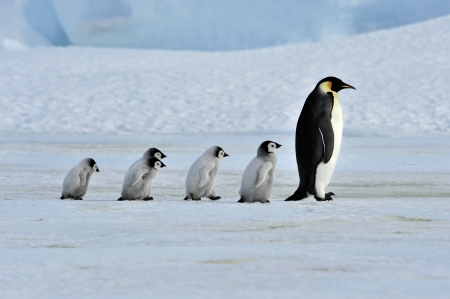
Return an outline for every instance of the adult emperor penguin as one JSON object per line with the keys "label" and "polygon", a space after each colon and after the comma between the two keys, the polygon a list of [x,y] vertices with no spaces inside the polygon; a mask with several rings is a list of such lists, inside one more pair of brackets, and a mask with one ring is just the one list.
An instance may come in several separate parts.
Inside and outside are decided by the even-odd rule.
{"label": "adult emperor penguin", "polygon": [[140,162],[144,161],[146,159],[153,157],[155,157],[161,160],[167,157],[166,155],[156,148],[150,148],[144,153],[142,157],[135,161],[129,168],[130,169],[135,165]]}
{"label": "adult emperor penguin", "polygon": [[62,195],[60,199],[67,199],[71,198],[77,200],[82,200],[82,197],[86,194],[90,178],[93,172],[99,172],[98,166],[94,160],[90,158],[86,158],[81,161],[70,170],[65,177],[63,182]]}
{"label": "adult emperor penguin", "polygon": [[188,172],[186,180],[186,196],[184,200],[192,199],[193,200],[201,200],[202,197],[207,197],[212,200],[217,200],[221,198],[220,196],[216,196],[214,181],[222,162],[223,158],[228,156],[220,146],[213,146],[208,149],[193,163]]}
{"label": "adult emperor penguin", "polygon": [[257,155],[248,165],[242,177],[240,192],[241,199],[237,202],[242,203],[247,202],[252,203],[254,202],[269,203],[268,197],[269,198],[272,190],[273,182],[273,177],[277,162],[277,157],[275,152],[281,145],[272,141],[264,141],[259,147],[257,151]]}
{"label": "adult emperor penguin", "polygon": [[117,201],[132,200],[145,200],[143,201],[154,200],[150,197],[151,185],[152,179],[154,179],[159,169],[160,169],[166,166],[165,164],[161,162],[158,158],[154,157],[149,158],[137,163],[128,170],[126,174],[124,179],[122,191],[121,196]]}
{"label": "adult emperor penguin", "polygon": [[331,196],[336,194],[331,192],[325,193],[325,189],[328,185],[336,165],[340,150],[343,129],[342,110],[338,94],[339,90],[350,88],[355,89],[354,87],[335,77],[327,77],[318,82],[314,90],[310,93],[305,102],[297,123],[296,134],[296,154],[300,183],[298,188],[293,195],[289,197],[286,201],[295,201],[304,199],[309,195],[313,195],[317,201],[326,201],[333,200]]}

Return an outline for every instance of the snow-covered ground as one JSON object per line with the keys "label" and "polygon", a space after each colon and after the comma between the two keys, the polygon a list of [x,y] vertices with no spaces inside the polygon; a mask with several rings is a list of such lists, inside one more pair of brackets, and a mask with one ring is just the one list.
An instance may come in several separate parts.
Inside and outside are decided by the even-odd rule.
{"label": "snow-covered ground", "polygon": [[[329,189],[337,194],[334,202],[319,203],[311,199],[295,203],[282,201],[296,189],[296,179],[293,134],[172,134],[139,136],[61,135],[10,135],[1,135],[0,164],[0,298],[11,298],[252,298],[445,298],[450,293],[450,184],[450,138],[446,136],[387,138],[345,138],[339,163]],[[248,161],[254,156],[259,143],[269,138],[284,145],[278,150],[279,163],[270,204],[237,204],[240,177]],[[230,155],[224,161],[216,183],[218,193],[224,198],[218,201],[187,202],[183,200],[185,175],[190,164],[211,144],[220,144]],[[153,202],[117,202],[123,177],[129,165],[150,146],[156,146],[169,156],[164,161],[168,166],[159,172],[152,185]],[[61,184],[66,172],[83,157],[93,157],[101,170],[93,175],[88,192],[82,201],[59,201]]]}
{"label": "snow-covered ground", "polygon": [[356,91],[340,91],[345,121],[344,134],[356,136],[450,133],[450,108],[444,92],[450,70],[449,46],[450,42],[450,16],[422,23],[333,41],[235,52],[197,52],[94,48],[32,48],[24,50],[0,50],[0,104],[1,108],[0,132],[67,133],[99,133],[104,134],[127,133],[230,132],[279,132],[294,131],[303,102],[319,80],[329,75],[333,75],[356,87]]}
{"label": "snow-covered ground", "polygon": [[[448,16],[423,23],[331,41],[234,52],[202,52],[70,47],[28,47],[13,39],[0,39],[0,298],[300,298],[445,298],[450,294],[450,150],[450,107],[446,92],[450,71],[450,20]],[[357,91],[340,91],[345,123],[343,146],[336,171],[329,187],[337,195],[334,202],[318,203],[311,199],[293,203],[283,202],[298,185],[294,149],[294,130],[303,102],[318,81],[332,74],[357,87]],[[240,176],[261,142],[268,139],[284,144],[278,153],[279,163],[270,204],[237,204]],[[230,156],[225,159],[217,181],[217,192],[224,198],[219,201],[183,202],[185,175],[190,165],[205,149],[214,144],[222,146]],[[126,169],[150,146],[157,146],[167,155],[166,164],[153,182],[153,202],[117,202]],[[97,161],[101,172],[93,175],[88,192],[82,201],[59,201],[62,179],[71,167],[87,156]],[[15,30],[6,17],[13,17],[0,10],[0,27]],[[1,9],[14,2],[0,1]]]}

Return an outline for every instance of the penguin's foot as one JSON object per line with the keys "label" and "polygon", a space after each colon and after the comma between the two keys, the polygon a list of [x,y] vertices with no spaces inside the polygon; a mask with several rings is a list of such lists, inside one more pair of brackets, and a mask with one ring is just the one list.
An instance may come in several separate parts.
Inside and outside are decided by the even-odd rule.
{"label": "penguin's foot", "polygon": [[267,201],[261,202],[262,204],[269,203],[271,202],[269,200],[265,200]]}
{"label": "penguin's foot", "polygon": [[193,198],[190,198],[187,196],[183,199],[187,201],[190,199],[193,201],[198,201],[202,199],[200,198],[196,199],[192,197]]}
{"label": "penguin's foot", "polygon": [[149,201],[153,200],[153,197],[146,197],[148,198],[144,198],[143,201]]}
{"label": "penguin's foot", "polygon": [[321,198],[315,195],[314,197],[316,200],[317,201],[333,201],[333,198],[330,196],[334,196],[336,195],[332,192],[328,192],[330,193],[326,193],[324,198]]}
{"label": "penguin's foot", "polygon": [[208,198],[212,200],[218,200],[222,198],[219,196],[213,196],[215,197],[212,196]]}
{"label": "penguin's foot", "polygon": [[74,200],[83,200],[83,198],[74,198]]}
{"label": "penguin's foot", "polygon": [[136,199],[124,199],[121,197],[116,201],[132,201]]}

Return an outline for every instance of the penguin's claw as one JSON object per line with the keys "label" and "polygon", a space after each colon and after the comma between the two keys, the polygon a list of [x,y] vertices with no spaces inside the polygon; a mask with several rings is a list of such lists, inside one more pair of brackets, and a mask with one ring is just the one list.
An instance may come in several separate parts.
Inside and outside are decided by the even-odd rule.
{"label": "penguin's claw", "polygon": [[315,195],[314,197],[316,200],[317,201],[333,201],[333,198],[330,196],[334,196],[336,195],[332,192],[328,192],[330,193],[326,193],[324,198],[321,198]]}
{"label": "penguin's claw", "polygon": [[209,199],[214,200],[218,200],[222,198],[219,196],[215,196],[213,197],[209,197]]}

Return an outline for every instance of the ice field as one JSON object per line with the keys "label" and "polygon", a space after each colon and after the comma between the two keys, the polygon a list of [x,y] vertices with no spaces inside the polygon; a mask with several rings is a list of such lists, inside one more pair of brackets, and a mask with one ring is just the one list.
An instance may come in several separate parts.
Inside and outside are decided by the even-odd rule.
{"label": "ice field", "polygon": [[[450,214],[449,197],[450,137],[444,136],[389,138],[344,138],[340,159],[329,189],[337,194],[334,201],[321,203],[308,199],[302,202],[283,202],[295,189],[297,181],[292,134],[169,134],[145,136],[125,136],[3,135],[0,150],[0,270],[0,298],[149,298],[325,298],[446,298],[450,291]],[[278,151],[279,162],[270,204],[237,204],[240,177],[248,161],[254,156],[259,143],[266,139],[274,140],[284,145]],[[217,192],[224,198],[215,202],[205,199],[199,202],[184,201],[184,179],[191,162],[211,144],[220,144],[231,155],[224,160],[216,182]],[[168,165],[159,172],[152,185],[153,202],[117,202],[123,177],[129,165],[143,153],[150,143],[169,156],[163,161]],[[67,170],[86,156],[94,157],[101,171],[93,175],[88,192],[82,201],[59,200],[61,184]]]}
{"label": "ice field", "polygon": [[[337,30],[348,37],[334,39],[308,27],[302,40],[322,40],[315,43],[293,44],[262,48],[280,42],[272,38],[286,27],[272,28],[256,46],[244,35],[237,37],[231,48],[254,48],[258,49],[223,52],[220,46],[212,51],[173,51],[157,49],[101,48],[113,45],[138,46],[125,43],[154,25],[139,23],[140,17],[162,26],[171,25],[170,18],[149,19],[142,0],[89,1],[44,0],[0,1],[0,298],[405,298],[450,298],[450,107],[447,92],[450,70],[450,15],[416,24],[354,36],[347,35],[424,20],[444,14],[450,7],[447,1],[384,1],[339,1],[340,14],[353,9],[361,27]],[[333,202],[317,202],[311,198],[300,202],[283,202],[298,185],[294,146],[294,131],[303,102],[319,80],[333,74],[357,89],[339,92],[343,110],[344,136],[337,167],[327,191],[337,194]],[[237,204],[241,175],[262,141],[272,140],[283,145],[278,151],[278,164],[270,204]],[[191,163],[211,145],[221,145],[230,157],[225,158],[215,184],[220,201],[185,202],[184,180]],[[117,202],[126,169],[150,147],[157,147],[168,156],[152,184],[152,202]],[[67,171],[85,157],[95,158],[101,172],[94,173],[83,201],[60,200],[62,182]],[[168,49],[177,48],[180,34],[203,48],[211,39],[201,39],[204,30],[195,35],[199,11],[191,9],[190,23],[166,39]],[[35,25],[34,34],[25,34],[15,9],[24,4],[28,10],[27,20]],[[224,12],[236,10],[241,15],[249,2],[229,0]],[[231,14],[221,19],[207,14],[220,29],[235,21]],[[376,10],[380,2],[397,7],[388,11],[399,18]],[[33,6],[44,3],[60,24]],[[270,13],[275,1],[266,0],[261,7]],[[74,15],[66,15],[63,5],[72,3]],[[168,7],[159,16],[170,16],[179,12]],[[97,48],[81,47],[91,40],[100,41]],[[254,24],[258,30],[266,23],[265,15]],[[82,30],[92,28],[103,32],[103,40],[95,38],[96,31]],[[311,8],[333,2],[325,0],[307,6]],[[91,16],[82,16],[91,2]],[[130,20],[114,18],[119,11]],[[52,47],[70,43],[78,46]],[[286,6],[298,1],[285,1]]]}

